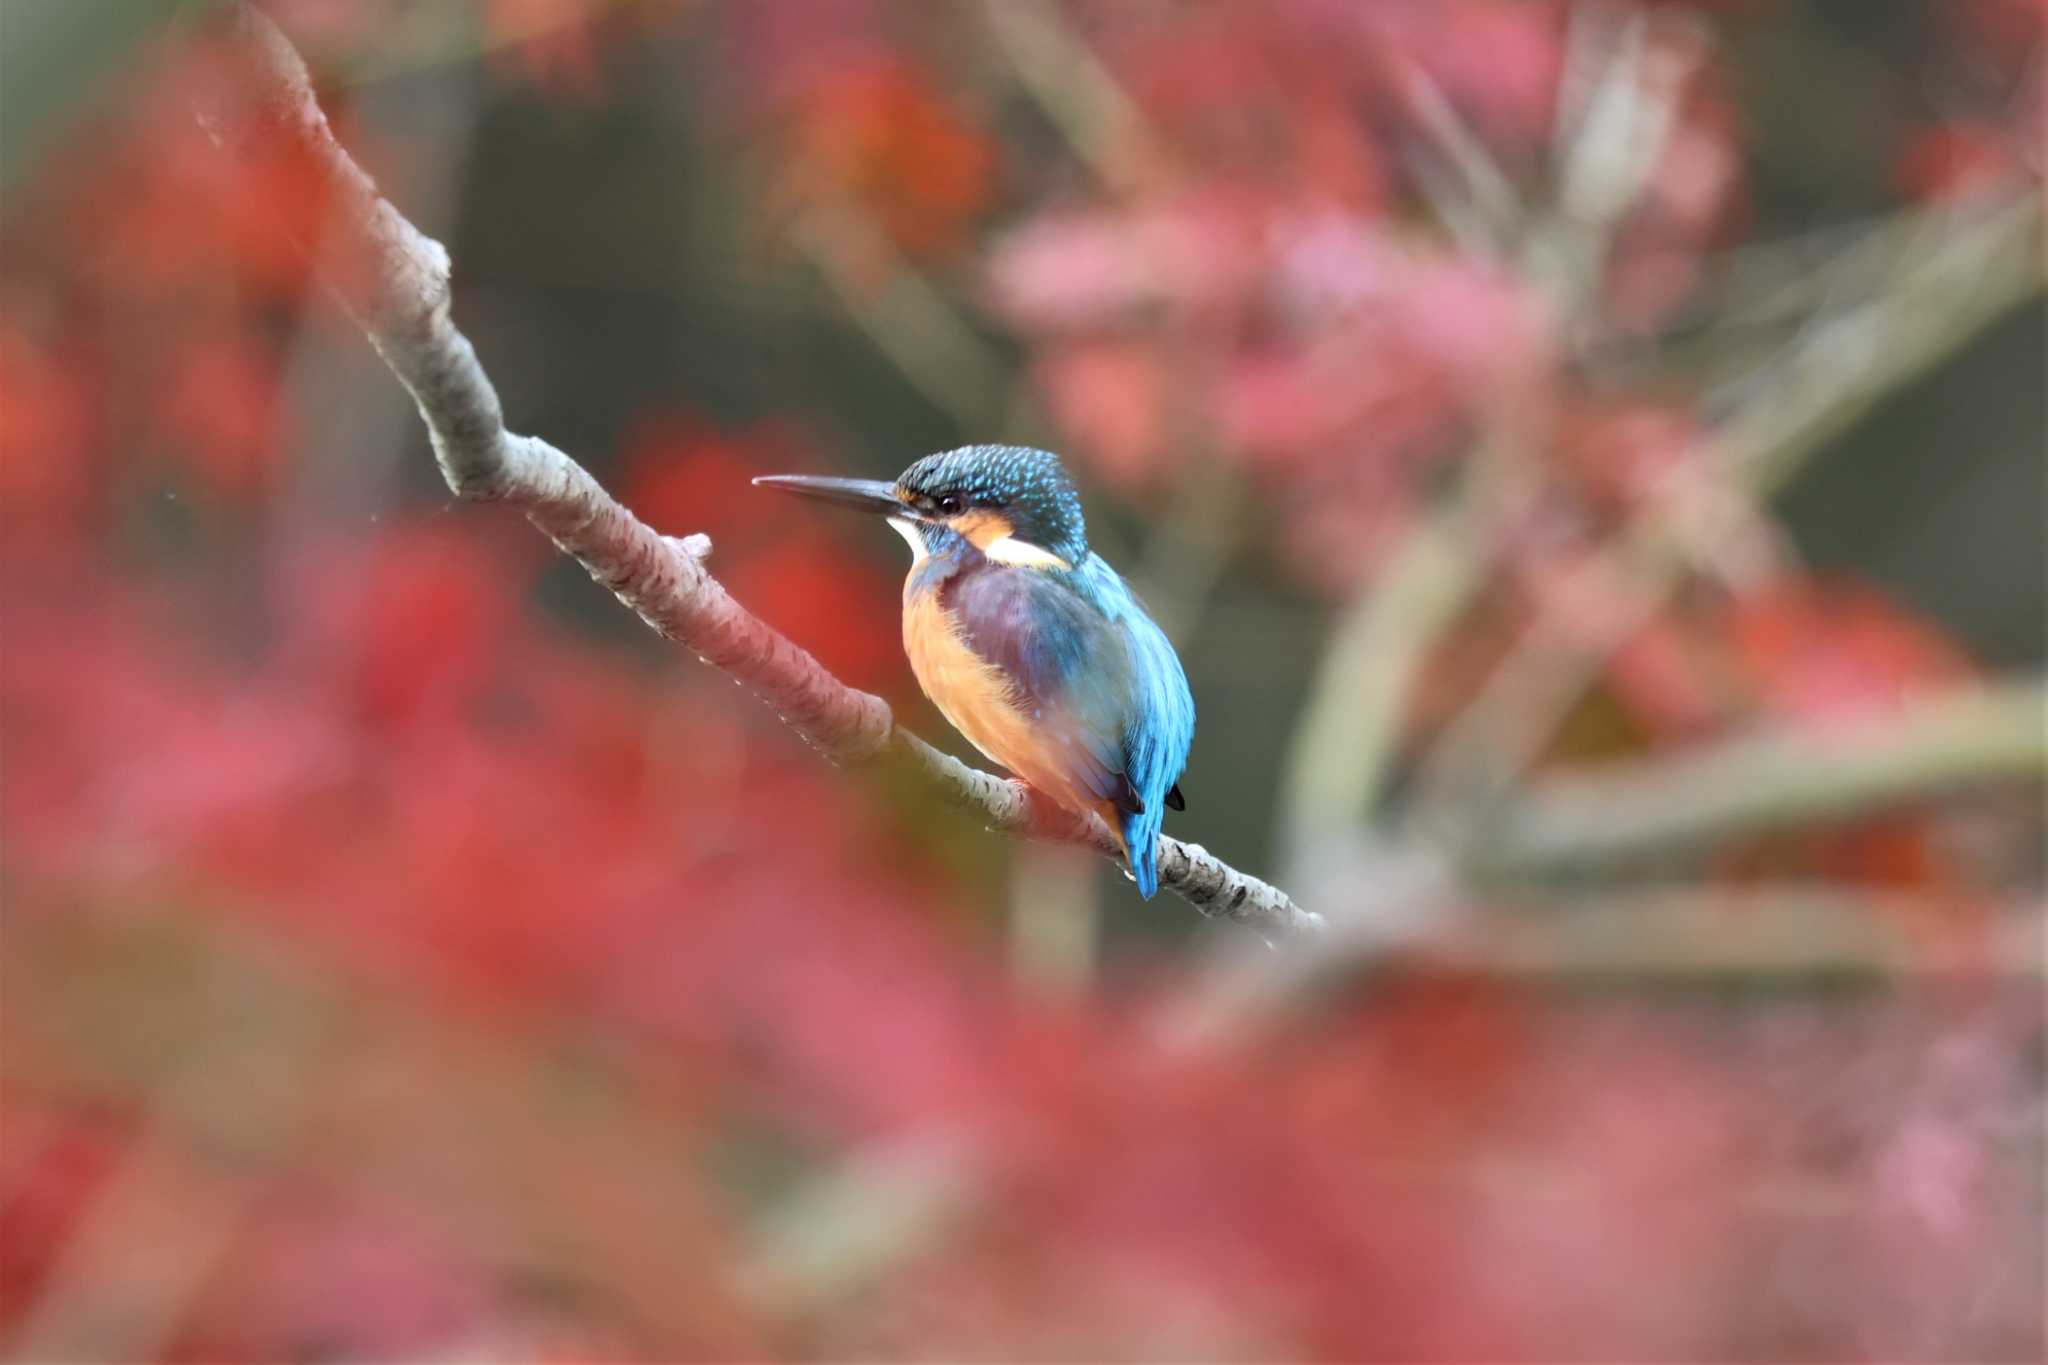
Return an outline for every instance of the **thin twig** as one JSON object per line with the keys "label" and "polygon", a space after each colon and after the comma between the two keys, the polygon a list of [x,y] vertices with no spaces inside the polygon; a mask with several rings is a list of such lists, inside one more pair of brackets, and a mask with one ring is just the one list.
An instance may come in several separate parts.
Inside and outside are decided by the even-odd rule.
{"label": "thin twig", "polygon": [[[497,394],[468,341],[450,319],[449,256],[394,209],[333,137],[296,50],[268,18],[243,2],[229,8],[228,27],[255,80],[244,105],[219,98],[200,115],[217,142],[232,155],[284,150],[322,173],[354,251],[335,283],[380,355],[415,399],[446,482],[464,500],[509,502],[661,635],[685,646],[753,691],[810,745],[837,762],[862,763],[890,756],[908,763],[930,787],[1008,832],[1080,843],[1120,859],[1116,839],[1099,819],[1058,811],[1022,784],[970,768],[897,726],[886,701],[840,682],[807,653],[740,606],[694,556],[620,506],[573,458],[539,438],[507,432]],[[1198,846],[1161,837],[1159,880],[1207,914],[1223,916],[1276,939],[1317,932],[1323,923],[1280,890],[1232,868]]]}
{"label": "thin twig", "polygon": [[[2020,195],[1982,211],[1966,228],[1948,234],[1877,296],[1811,329],[1759,379],[1760,389],[1709,433],[1698,455],[1711,460],[1717,478],[1755,500],[1775,492],[1832,439],[1889,395],[1942,362],[2042,288],[2041,208],[2032,196]],[[1615,535],[1607,549],[1576,573],[1581,582],[1610,584],[1619,598],[1599,625],[1597,640],[1559,624],[1567,605],[1540,616],[1420,765],[1424,804],[1475,808],[1504,797],[1615,652],[1661,609],[1688,571],[1683,520],[1694,512],[1701,473],[1688,458]],[[1563,604],[1584,599],[1570,587],[1558,595]]]}
{"label": "thin twig", "polygon": [[852,321],[931,406],[947,415],[963,431],[983,430],[997,417],[1010,384],[1006,364],[935,282],[901,253],[876,221],[849,205],[822,205],[810,210],[794,230],[794,239]]}
{"label": "thin twig", "polygon": [[1168,149],[1104,61],[1084,39],[1072,31],[1057,8],[1037,0],[989,0],[983,7],[997,51],[1008,60],[1023,90],[1038,104],[1078,157],[1107,186],[1129,189],[1139,168],[1168,164]]}
{"label": "thin twig", "polygon": [[1548,290],[1557,318],[1581,345],[1597,334],[1594,314],[1614,238],[1638,203],[1669,140],[1683,94],[1705,51],[1705,38],[1696,26],[1676,18],[1661,19],[1600,4],[1583,4],[1572,11],[1574,61],[1589,62],[1595,50],[1605,53],[1597,76],[1577,73],[1584,86],[1573,89],[1573,112],[1560,111],[1556,207],[1528,235],[1522,256],[1525,269]]}
{"label": "thin twig", "polygon": [[1722,425],[1731,464],[1763,496],[1770,496],[1791,479],[1812,454],[1874,409],[1882,400],[1949,359],[2020,304],[2038,297],[2048,276],[2042,252],[2043,208],[2036,185],[1950,215],[1945,209],[1901,223],[1901,238],[1926,243],[1886,290],[1820,323],[1769,376],[1770,388]]}
{"label": "thin twig", "polygon": [[1380,55],[1388,71],[1393,94],[1422,141],[1410,149],[1409,161],[1419,187],[1442,222],[1465,249],[1478,256],[1499,260],[1527,229],[1527,213],[1512,183],[1427,70],[1399,47],[1388,42]]}

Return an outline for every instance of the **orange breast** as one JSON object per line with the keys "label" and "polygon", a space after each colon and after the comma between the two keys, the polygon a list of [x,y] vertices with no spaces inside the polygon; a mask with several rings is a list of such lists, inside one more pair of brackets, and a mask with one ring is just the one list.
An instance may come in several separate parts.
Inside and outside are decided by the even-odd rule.
{"label": "orange breast", "polygon": [[1093,809],[1099,803],[1076,787],[1060,767],[1044,738],[1048,727],[1037,726],[1013,703],[1011,686],[1002,673],[969,650],[934,593],[905,596],[904,643],[914,673],[924,691],[950,723],[989,758],[1069,809]]}

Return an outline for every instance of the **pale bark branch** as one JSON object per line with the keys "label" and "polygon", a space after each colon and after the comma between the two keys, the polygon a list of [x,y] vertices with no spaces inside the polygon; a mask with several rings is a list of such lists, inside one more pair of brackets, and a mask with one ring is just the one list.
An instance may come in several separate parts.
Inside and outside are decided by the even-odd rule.
{"label": "pale bark branch", "polygon": [[[449,254],[394,209],[333,136],[296,50],[270,20],[245,3],[229,7],[227,25],[253,76],[251,88],[200,110],[209,132],[231,155],[283,151],[318,168],[334,197],[338,232],[350,249],[334,283],[378,352],[416,401],[447,485],[464,500],[509,502],[655,630],[746,685],[809,744],[836,762],[855,764],[890,756],[908,762],[928,786],[1007,832],[1079,843],[1120,859],[1115,839],[1101,820],[1059,812],[1020,783],[970,768],[897,726],[885,700],[843,684],[805,651],[747,611],[706,571],[701,536],[680,540],[655,532],[616,501],[571,457],[541,439],[507,432],[497,394],[468,341],[450,319]],[[1197,845],[1161,838],[1159,880],[1206,914],[1231,919],[1273,939],[1320,931],[1321,917],[1298,907],[1285,892],[1227,865]]]}
{"label": "pale bark branch", "polygon": [[1518,880],[1705,848],[1743,834],[1851,819],[1882,809],[1997,782],[2038,789],[2048,780],[2048,685],[2034,679],[1945,694],[1855,724],[1817,729],[1810,724],[1784,725],[1682,754],[1542,780],[1476,832],[1466,858],[1481,875]]}

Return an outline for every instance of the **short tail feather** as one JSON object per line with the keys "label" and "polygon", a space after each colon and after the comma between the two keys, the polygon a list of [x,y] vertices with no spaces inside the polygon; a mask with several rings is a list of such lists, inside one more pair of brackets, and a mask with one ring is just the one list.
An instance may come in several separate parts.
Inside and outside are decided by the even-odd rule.
{"label": "short tail feather", "polygon": [[1119,828],[1125,845],[1127,861],[1141,897],[1150,900],[1158,890],[1158,846],[1163,814],[1155,808],[1141,813],[1120,813]]}

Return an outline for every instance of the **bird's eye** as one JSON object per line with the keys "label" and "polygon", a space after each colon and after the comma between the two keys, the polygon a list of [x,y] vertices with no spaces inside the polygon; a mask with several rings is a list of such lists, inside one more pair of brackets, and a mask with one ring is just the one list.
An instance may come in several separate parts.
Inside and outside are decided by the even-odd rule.
{"label": "bird's eye", "polygon": [[948,515],[955,515],[962,511],[964,507],[963,499],[955,494],[945,494],[936,499],[936,507],[941,514]]}

